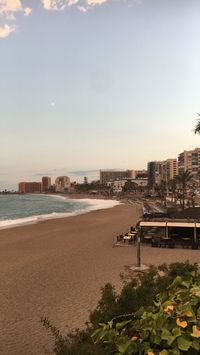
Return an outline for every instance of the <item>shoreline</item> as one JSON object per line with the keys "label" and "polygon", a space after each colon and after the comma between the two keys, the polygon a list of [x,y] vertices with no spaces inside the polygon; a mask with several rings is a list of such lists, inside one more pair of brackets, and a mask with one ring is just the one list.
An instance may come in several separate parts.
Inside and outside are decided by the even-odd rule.
{"label": "shoreline", "polygon": [[2,224],[8,222],[9,224],[4,225],[0,225],[0,230],[3,230],[13,228],[40,223],[49,220],[53,220],[72,217],[75,216],[89,213],[96,210],[107,209],[112,208],[123,203],[115,199],[108,199],[98,198],[92,197],[88,195],[81,196],[61,194],[46,194],[43,196],[59,198],[63,198],[69,200],[74,200],[78,201],[87,202],[89,205],[86,207],[81,208],[74,211],[68,212],[59,212],[61,213],[54,212],[47,214],[34,215],[26,217],[22,217],[15,219],[5,220],[1,220]]}

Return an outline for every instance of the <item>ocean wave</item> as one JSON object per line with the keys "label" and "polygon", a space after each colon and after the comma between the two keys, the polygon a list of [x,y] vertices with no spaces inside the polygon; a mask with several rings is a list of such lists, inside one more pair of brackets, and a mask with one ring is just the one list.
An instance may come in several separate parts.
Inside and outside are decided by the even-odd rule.
{"label": "ocean wave", "polygon": [[[87,213],[91,211],[103,209],[112,208],[120,204],[120,202],[115,200],[111,200],[89,199],[75,199],[77,200],[67,198],[67,197],[55,195],[54,197],[56,196],[61,197],[65,199],[69,202],[73,202],[75,201],[80,202],[84,202],[88,204],[86,207],[77,209],[77,210],[70,212],[53,212],[49,214],[33,215],[33,216],[17,218],[18,219],[13,219],[1,220],[0,223],[0,229],[4,229],[11,228],[24,225],[33,224],[47,220],[53,219],[64,218],[78,215]],[[53,195],[48,195],[51,196]]]}

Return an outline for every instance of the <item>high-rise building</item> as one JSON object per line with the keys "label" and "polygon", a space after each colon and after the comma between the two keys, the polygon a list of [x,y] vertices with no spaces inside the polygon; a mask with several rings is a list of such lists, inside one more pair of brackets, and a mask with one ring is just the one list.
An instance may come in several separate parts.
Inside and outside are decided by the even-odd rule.
{"label": "high-rise building", "polygon": [[70,180],[70,178],[66,176],[59,176],[61,177],[57,177],[55,181],[55,191],[58,192],[65,192],[69,190],[67,189],[69,189],[71,185]]}
{"label": "high-rise building", "polygon": [[127,179],[134,178],[133,173],[135,171],[131,170],[118,171],[114,170],[100,170],[100,184],[106,184],[108,182],[114,182],[112,181]]}
{"label": "high-rise building", "polygon": [[152,162],[148,162],[147,168],[148,174],[148,183],[149,187],[153,187],[161,182],[163,174],[163,161],[150,161]]}
{"label": "high-rise building", "polygon": [[187,151],[186,150],[178,155],[178,167],[179,173],[180,173],[187,170],[194,175],[196,175],[200,169],[200,148],[195,148],[195,149]]}
{"label": "high-rise building", "polygon": [[45,192],[49,191],[51,186],[51,178],[47,176],[43,176],[42,179],[42,191]]}
{"label": "high-rise building", "polygon": [[178,175],[178,163],[176,159],[166,159],[168,160],[160,161],[153,161],[148,163],[148,184],[150,187],[154,187],[155,185],[159,185],[161,181],[166,181],[166,182]]}
{"label": "high-rise building", "polygon": [[165,162],[165,180],[168,181],[174,179],[178,174],[178,163],[177,159],[167,159]]}
{"label": "high-rise building", "polygon": [[21,193],[41,193],[42,191],[42,183],[40,182],[20,182],[18,186],[18,192]]}

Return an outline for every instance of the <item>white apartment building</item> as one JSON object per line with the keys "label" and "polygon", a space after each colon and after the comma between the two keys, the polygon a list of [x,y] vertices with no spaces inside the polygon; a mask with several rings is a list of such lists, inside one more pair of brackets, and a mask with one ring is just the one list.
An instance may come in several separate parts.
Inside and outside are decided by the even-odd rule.
{"label": "white apartment building", "polygon": [[70,180],[70,178],[66,176],[59,176],[61,177],[57,177],[55,181],[55,190],[56,192],[60,192],[60,193],[68,191],[68,189],[69,189],[71,185]]}
{"label": "white apartment building", "polygon": [[133,179],[129,178],[131,179],[116,180],[111,182],[111,181],[106,183],[106,185],[111,187],[112,188],[114,192],[118,193],[122,192],[124,187],[125,183],[129,180],[134,183],[139,187],[146,187],[148,183],[148,179],[146,178],[135,178]]}
{"label": "white apartment building", "polygon": [[178,155],[178,165],[179,173],[187,170],[194,175],[196,175],[200,169],[200,148],[195,148],[195,149],[187,151],[186,150]]}
{"label": "white apartment building", "polygon": [[165,176],[165,180],[168,181],[175,178],[178,174],[178,163],[177,159],[167,159],[165,162],[164,172]]}

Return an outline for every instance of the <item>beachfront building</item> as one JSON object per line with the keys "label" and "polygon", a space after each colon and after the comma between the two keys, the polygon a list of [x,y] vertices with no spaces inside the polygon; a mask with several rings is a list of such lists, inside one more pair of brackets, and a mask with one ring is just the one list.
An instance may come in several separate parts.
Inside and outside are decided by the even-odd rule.
{"label": "beachfront building", "polygon": [[177,159],[167,159],[165,162],[165,181],[168,181],[174,179],[178,174],[178,163]]}
{"label": "beachfront building", "polygon": [[49,191],[51,186],[51,178],[47,176],[43,176],[42,179],[42,191],[45,192]]}
{"label": "beachfront building", "polygon": [[125,184],[127,180],[125,178],[124,180],[120,180],[110,181],[106,183],[106,186],[110,187],[114,193],[121,193],[123,190]]}
{"label": "beachfront building", "polygon": [[55,181],[55,191],[60,193],[67,192],[69,189],[71,185],[70,180],[71,179],[67,176],[59,176],[61,177],[57,177]]}
{"label": "beachfront building", "polygon": [[148,178],[146,177],[142,178],[138,177],[134,179],[131,179],[131,181],[137,185],[139,187],[146,187],[148,184]]}
{"label": "beachfront building", "polygon": [[18,186],[18,192],[21,193],[41,193],[42,191],[42,183],[40,182],[20,182]]}
{"label": "beachfront building", "polygon": [[104,185],[109,182],[113,182],[117,180],[122,180],[130,178],[133,178],[133,170],[100,170],[100,184]]}
{"label": "beachfront building", "polygon": [[148,162],[147,168],[148,174],[148,186],[152,188],[153,187],[156,185],[159,185],[162,179],[163,174],[163,170],[164,162],[162,161],[150,161],[152,162]]}
{"label": "beachfront building", "polygon": [[148,179],[148,174],[147,170],[143,169],[141,170],[133,170],[132,173],[132,178],[135,179],[139,180],[140,179]]}
{"label": "beachfront building", "polygon": [[153,161],[148,163],[148,184],[150,187],[154,187],[155,185],[159,185],[161,181],[165,181],[167,182],[170,180],[175,178],[178,174],[178,163],[177,159],[166,159],[168,160],[160,161]]}
{"label": "beachfront building", "polygon": [[122,192],[127,181],[130,181],[137,185],[137,186],[141,188],[146,187],[148,183],[148,179],[145,177],[143,178],[129,178],[120,180],[110,181],[106,183],[106,187],[107,186],[111,188],[113,192],[117,193],[121,193]]}
{"label": "beachfront building", "polygon": [[200,148],[195,148],[195,149],[187,151],[186,150],[178,155],[178,167],[179,173],[183,172],[187,170],[195,176],[200,170]]}

